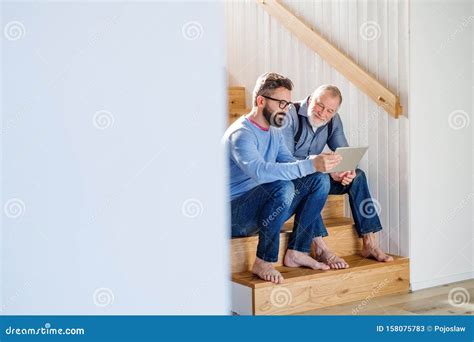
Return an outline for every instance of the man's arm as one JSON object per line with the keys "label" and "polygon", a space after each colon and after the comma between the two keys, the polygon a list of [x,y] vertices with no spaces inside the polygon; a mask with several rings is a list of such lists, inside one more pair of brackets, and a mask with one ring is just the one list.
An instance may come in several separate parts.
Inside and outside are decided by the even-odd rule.
{"label": "man's arm", "polygon": [[333,117],[332,119],[333,123],[332,132],[331,136],[328,137],[327,144],[329,148],[333,151],[334,151],[339,147],[345,147],[349,146],[344,133],[342,121],[338,113],[336,113]]}
{"label": "man's arm", "polygon": [[[254,136],[243,130],[240,130],[233,133],[229,138],[230,156],[235,163],[241,168],[243,172],[260,184],[267,183],[279,180],[290,180],[303,177],[316,171],[314,164],[312,160],[294,161],[293,156],[291,162],[266,162],[258,151],[256,141]],[[282,159],[289,157],[282,154]],[[291,155],[288,150],[288,154]]]}
{"label": "man's arm", "polygon": [[297,161],[297,160],[290,151],[286,143],[285,138],[282,133],[281,135],[280,133],[280,144],[278,152],[277,161],[277,162],[284,163],[294,162]]}

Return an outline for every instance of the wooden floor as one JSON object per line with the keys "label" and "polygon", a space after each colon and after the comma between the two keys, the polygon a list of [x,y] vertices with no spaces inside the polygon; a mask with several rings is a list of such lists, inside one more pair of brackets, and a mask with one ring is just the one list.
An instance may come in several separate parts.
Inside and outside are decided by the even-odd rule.
{"label": "wooden floor", "polygon": [[[468,280],[423,290],[415,291],[409,294],[397,295],[392,295],[376,298],[369,298],[364,301],[354,302],[305,312],[297,315],[474,315],[474,280]],[[451,305],[449,301],[449,292],[455,288],[464,288],[470,294],[470,302],[458,307]]]}

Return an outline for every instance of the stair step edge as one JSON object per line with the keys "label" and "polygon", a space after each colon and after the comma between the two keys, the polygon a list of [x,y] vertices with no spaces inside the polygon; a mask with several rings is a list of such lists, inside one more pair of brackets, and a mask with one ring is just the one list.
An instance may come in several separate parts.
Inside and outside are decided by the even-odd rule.
{"label": "stair step edge", "polygon": [[[251,271],[232,273],[232,281],[239,284],[255,289],[269,287],[284,286],[293,283],[309,280],[356,272],[369,269],[382,268],[384,267],[389,268],[396,265],[409,264],[409,258],[390,254],[394,258],[394,261],[387,263],[377,261],[363,258],[357,255],[346,256],[343,258],[356,258],[352,263],[349,259],[348,261],[351,267],[346,269],[322,271],[320,270],[313,270],[306,268],[297,268],[291,269],[292,276],[285,279],[284,283],[278,285],[258,279],[256,276],[252,276]],[[285,274],[289,268],[284,266],[279,266],[275,268],[285,275]],[[373,262],[364,261],[364,265],[351,265],[362,260],[368,260]],[[301,272],[301,275],[297,276],[292,275],[297,272]]]}

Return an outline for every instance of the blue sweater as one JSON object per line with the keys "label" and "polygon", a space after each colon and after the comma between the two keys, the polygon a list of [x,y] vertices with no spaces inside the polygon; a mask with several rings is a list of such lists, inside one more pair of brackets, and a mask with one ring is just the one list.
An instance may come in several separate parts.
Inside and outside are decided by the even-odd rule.
{"label": "blue sweater", "polygon": [[258,185],[279,180],[290,180],[303,177],[316,171],[311,160],[303,160],[297,161],[290,152],[285,144],[281,129],[270,127],[269,131],[264,131],[242,116],[227,129],[224,135],[223,140],[228,149],[230,164],[230,190],[231,200],[235,199]]}

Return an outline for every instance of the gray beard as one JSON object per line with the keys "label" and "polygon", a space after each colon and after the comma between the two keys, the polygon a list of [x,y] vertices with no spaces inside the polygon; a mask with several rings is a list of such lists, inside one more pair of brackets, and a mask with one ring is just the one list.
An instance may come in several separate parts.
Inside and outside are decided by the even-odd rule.
{"label": "gray beard", "polygon": [[311,125],[314,129],[317,129],[325,125],[326,125],[327,122],[323,121],[319,122],[315,122],[315,121],[311,115],[309,118],[308,116],[309,121]]}

